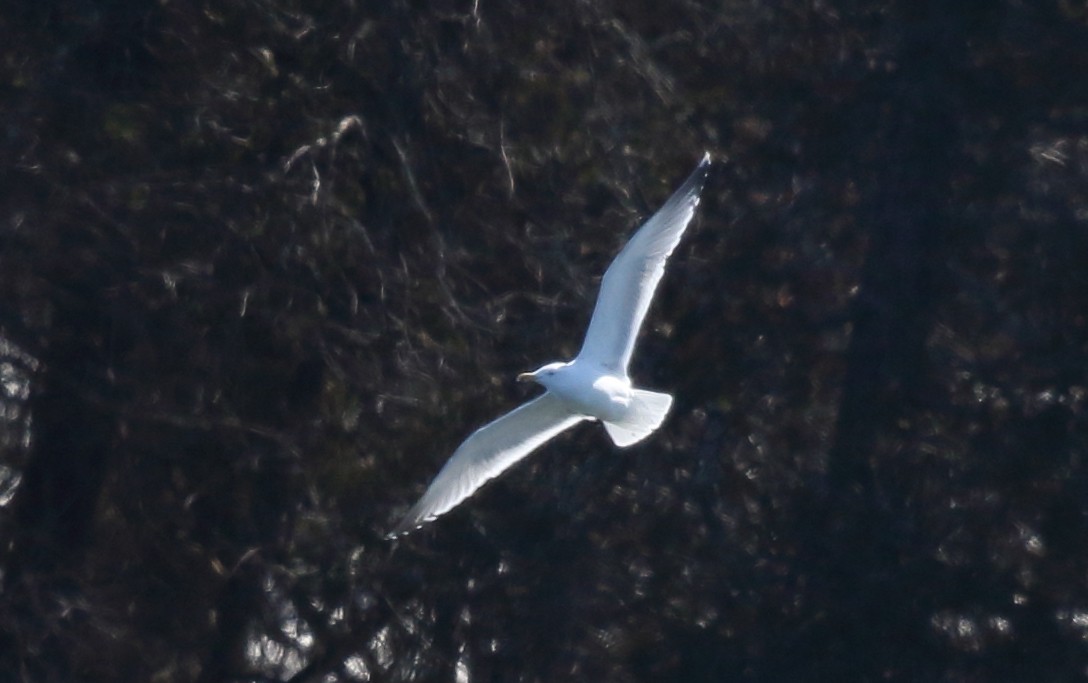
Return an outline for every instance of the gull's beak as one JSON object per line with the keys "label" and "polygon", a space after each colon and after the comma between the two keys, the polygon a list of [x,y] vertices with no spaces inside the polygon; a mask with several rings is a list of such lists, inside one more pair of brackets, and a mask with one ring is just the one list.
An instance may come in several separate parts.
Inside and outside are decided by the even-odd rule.
{"label": "gull's beak", "polygon": [[522,373],[517,376],[517,382],[529,382],[534,381],[536,377],[534,373]]}

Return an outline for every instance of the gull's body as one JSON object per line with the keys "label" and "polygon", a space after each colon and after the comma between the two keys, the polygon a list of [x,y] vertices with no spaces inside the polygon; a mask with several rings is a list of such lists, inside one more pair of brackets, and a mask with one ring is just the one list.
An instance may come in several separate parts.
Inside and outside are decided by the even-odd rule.
{"label": "gull's body", "polygon": [[547,364],[536,371],[519,375],[519,381],[535,381],[547,389],[546,393],[473,432],[454,453],[416,504],[404,517],[389,536],[404,534],[452,509],[483,485],[556,435],[584,420],[599,420],[619,448],[635,444],[658,428],[671,406],[671,395],[633,388],[626,372],[640,328],[668,259],[693,216],[711,161],[707,153],[691,176],[634,235],[606,271],[581,351],[573,361]]}

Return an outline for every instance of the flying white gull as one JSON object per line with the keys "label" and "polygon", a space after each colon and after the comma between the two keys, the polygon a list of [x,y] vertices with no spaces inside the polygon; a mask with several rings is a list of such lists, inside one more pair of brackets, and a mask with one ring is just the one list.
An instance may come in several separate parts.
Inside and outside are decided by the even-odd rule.
{"label": "flying white gull", "polygon": [[625,447],[639,442],[659,427],[672,403],[671,395],[633,388],[626,372],[639,330],[668,259],[693,216],[712,160],[706,153],[693,173],[651,218],[634,235],[606,271],[581,351],[573,361],[548,363],[534,372],[518,375],[518,381],[534,381],[546,387],[546,393],[473,432],[452,455],[421,498],[388,536],[392,538],[411,531],[456,507],[479,488],[561,432],[584,420],[600,421],[617,447]]}

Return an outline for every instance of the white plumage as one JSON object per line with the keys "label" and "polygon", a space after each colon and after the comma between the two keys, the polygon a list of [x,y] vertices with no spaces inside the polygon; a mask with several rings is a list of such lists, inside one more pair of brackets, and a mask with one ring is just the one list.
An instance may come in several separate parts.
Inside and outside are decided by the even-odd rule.
{"label": "white plumage", "polygon": [[473,432],[449,459],[419,501],[407,513],[388,536],[402,535],[445,513],[473,494],[478,488],[563,431],[584,420],[600,420],[614,443],[623,448],[644,439],[661,425],[673,400],[670,395],[633,388],[626,371],[635,346],[637,335],[667,261],[692,218],[711,163],[710,155],[706,153],[693,173],[629,241],[607,269],[581,351],[573,361],[550,363],[531,373],[523,373],[518,379],[538,382],[547,389],[546,393]]}

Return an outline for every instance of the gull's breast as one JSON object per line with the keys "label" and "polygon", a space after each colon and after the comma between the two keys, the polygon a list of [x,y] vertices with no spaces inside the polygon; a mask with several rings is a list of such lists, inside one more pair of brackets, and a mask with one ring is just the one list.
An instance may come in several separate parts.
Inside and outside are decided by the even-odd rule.
{"label": "gull's breast", "polygon": [[575,411],[603,421],[611,422],[620,421],[627,412],[630,404],[632,392],[630,382],[625,378],[608,375],[600,375],[589,381],[571,382],[549,387]]}

